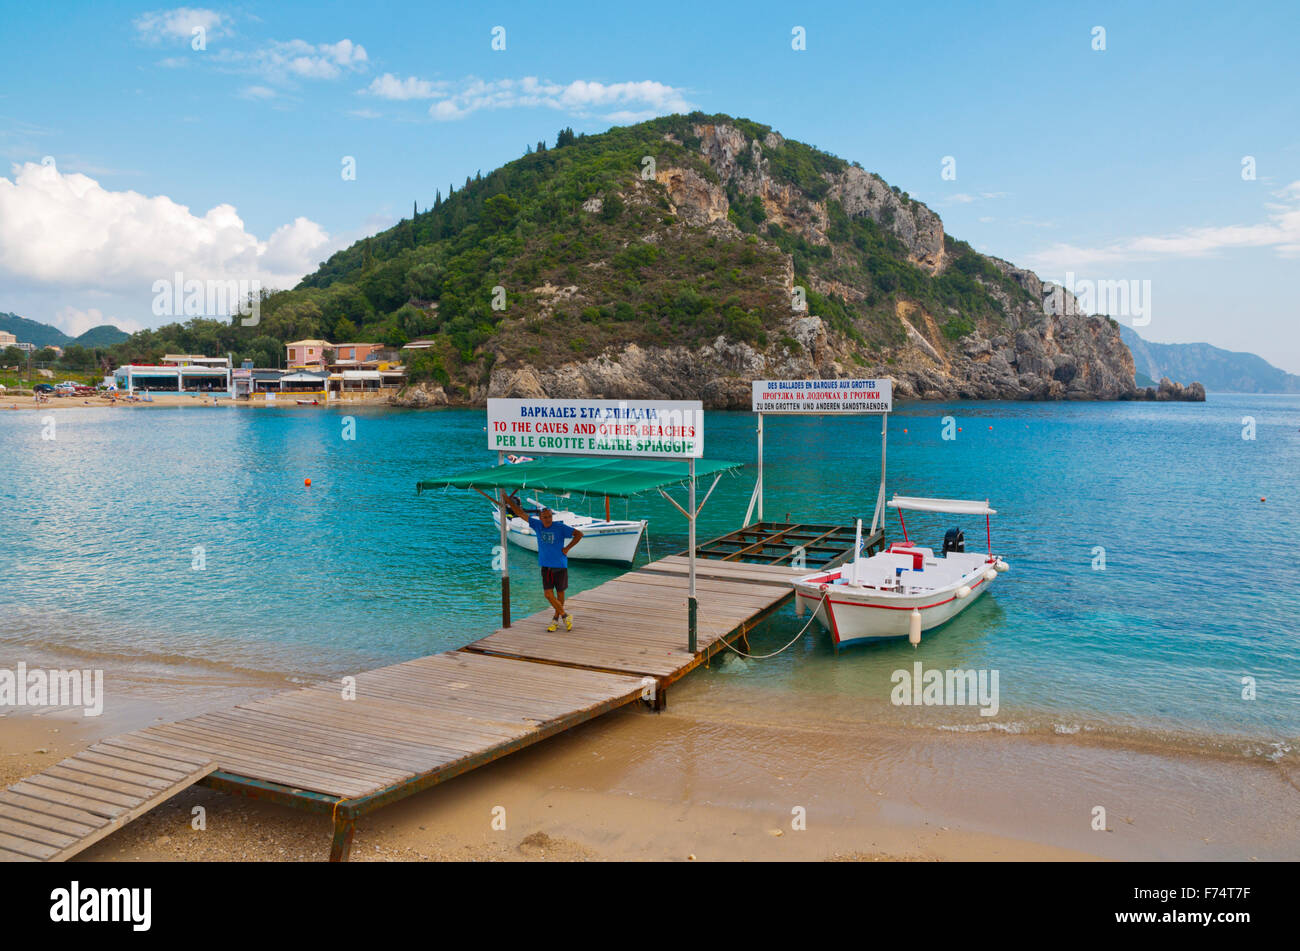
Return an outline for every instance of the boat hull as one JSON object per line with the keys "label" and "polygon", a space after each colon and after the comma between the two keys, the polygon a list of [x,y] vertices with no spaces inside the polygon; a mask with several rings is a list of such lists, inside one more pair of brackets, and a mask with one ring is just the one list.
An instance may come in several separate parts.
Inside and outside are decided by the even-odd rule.
{"label": "boat hull", "polygon": [[[618,522],[601,522],[575,525],[583,534],[581,541],[569,551],[568,558],[572,560],[606,561],[630,563],[634,560],[647,524],[645,520]],[[536,534],[520,519],[511,517],[508,524],[507,538],[510,543],[534,553],[538,550]],[[493,521],[499,533],[500,521],[499,513],[493,512]]]}
{"label": "boat hull", "polygon": [[986,563],[952,583],[936,589],[909,593],[887,591],[841,583],[841,571],[811,576],[795,581],[796,611],[799,616],[810,608],[818,621],[830,634],[836,648],[910,636],[913,610],[919,611],[921,632],[929,631],[949,621],[968,607],[987,591],[998,575],[994,563]]}

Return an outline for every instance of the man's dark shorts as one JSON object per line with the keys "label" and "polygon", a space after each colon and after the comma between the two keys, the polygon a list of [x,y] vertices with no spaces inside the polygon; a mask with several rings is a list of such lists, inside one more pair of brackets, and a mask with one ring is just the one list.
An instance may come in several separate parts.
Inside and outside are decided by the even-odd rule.
{"label": "man's dark shorts", "polygon": [[541,567],[543,590],[566,591],[568,582],[568,568],[557,568]]}

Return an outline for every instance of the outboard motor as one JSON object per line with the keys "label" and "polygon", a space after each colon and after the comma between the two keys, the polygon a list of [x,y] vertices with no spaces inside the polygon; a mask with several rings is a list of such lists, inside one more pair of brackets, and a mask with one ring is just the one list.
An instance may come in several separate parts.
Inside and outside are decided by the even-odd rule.
{"label": "outboard motor", "polygon": [[965,553],[964,540],[964,534],[961,528],[949,528],[944,537],[942,549],[944,556],[951,552],[961,553]]}

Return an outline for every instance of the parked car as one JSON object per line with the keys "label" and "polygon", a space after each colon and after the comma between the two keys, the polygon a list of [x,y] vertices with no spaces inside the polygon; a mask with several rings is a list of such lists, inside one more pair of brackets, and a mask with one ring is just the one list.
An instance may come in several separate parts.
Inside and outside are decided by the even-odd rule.
{"label": "parked car", "polygon": [[54,392],[55,388],[53,385],[45,383],[39,383],[33,386],[33,391],[36,393],[50,393]]}

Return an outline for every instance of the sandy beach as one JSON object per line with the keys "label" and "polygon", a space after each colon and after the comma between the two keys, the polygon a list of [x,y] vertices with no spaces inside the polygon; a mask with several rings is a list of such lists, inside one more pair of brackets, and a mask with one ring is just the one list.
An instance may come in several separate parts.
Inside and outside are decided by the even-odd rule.
{"label": "sandy beach", "polygon": [[[715,696],[704,671],[676,686],[666,712],[630,707],[360,819],[352,854],[353,860],[656,860],[904,860],[908,861],[1138,859],[1281,860],[1296,857],[1300,796],[1287,766],[1230,757],[1173,755],[1068,737],[949,733],[822,719],[814,711],[776,708],[738,709]],[[317,861],[327,855],[330,827],[327,818],[195,787],[79,855],[83,861]],[[0,786],[39,771],[106,736],[223,707],[293,686],[277,678],[178,670],[161,679],[121,677],[103,716],[89,719],[74,710],[0,716]],[[1092,809],[1107,808],[1106,830],[1092,829]],[[206,830],[190,827],[195,806],[206,812]],[[505,807],[506,829],[493,829],[495,807]]]}
{"label": "sandy beach", "polygon": [[[22,410],[80,409],[93,408],[114,409],[125,408],[129,409],[191,407],[296,408],[295,396],[289,393],[276,401],[222,398],[161,393],[152,394],[151,400],[130,401],[125,399],[112,400],[102,397],[53,397],[37,404],[30,395],[16,396],[0,393],[0,413]],[[339,406],[346,405],[387,406],[388,393],[380,397],[335,399],[319,405]]]}

